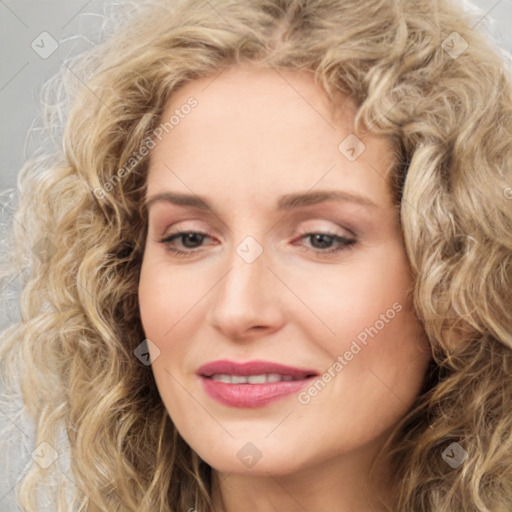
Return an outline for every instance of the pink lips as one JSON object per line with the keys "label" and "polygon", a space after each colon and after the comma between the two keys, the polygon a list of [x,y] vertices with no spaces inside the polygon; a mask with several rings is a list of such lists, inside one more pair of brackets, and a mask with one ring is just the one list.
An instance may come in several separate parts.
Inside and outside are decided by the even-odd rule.
{"label": "pink lips", "polygon": [[[243,363],[238,363],[227,360],[218,360],[201,366],[195,373],[201,377],[203,388],[210,397],[225,405],[244,408],[254,408],[263,406],[297,392],[319,374],[313,370],[297,368],[276,363],[256,360]],[[212,375],[225,375],[244,376],[268,374],[277,374],[294,378],[293,380],[252,384],[246,383],[234,384],[212,380]]]}

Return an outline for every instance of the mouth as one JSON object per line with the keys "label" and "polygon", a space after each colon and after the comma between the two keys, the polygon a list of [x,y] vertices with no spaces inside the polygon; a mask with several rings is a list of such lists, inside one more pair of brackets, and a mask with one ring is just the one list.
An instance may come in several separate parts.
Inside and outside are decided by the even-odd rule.
{"label": "mouth", "polygon": [[294,377],[290,375],[283,375],[275,373],[268,374],[250,375],[245,376],[224,374],[215,374],[209,377],[204,377],[221,382],[232,384],[261,384],[279,382],[286,382],[300,380],[304,380],[302,379],[314,375],[310,375],[303,377]]}
{"label": "mouth", "polygon": [[262,407],[268,404],[285,398],[299,391],[319,375],[317,371],[294,367],[266,361],[251,361],[243,363],[238,363],[231,361],[223,360],[209,363],[200,367],[195,373],[200,377],[204,390],[209,397],[225,405],[233,407],[248,408]]}

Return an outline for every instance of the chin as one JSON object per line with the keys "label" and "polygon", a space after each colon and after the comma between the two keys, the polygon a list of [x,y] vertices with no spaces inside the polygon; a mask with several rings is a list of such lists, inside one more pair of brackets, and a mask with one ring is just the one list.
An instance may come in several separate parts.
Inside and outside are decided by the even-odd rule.
{"label": "chin", "polygon": [[[285,444],[282,438],[266,439],[262,436],[257,439],[253,436],[254,441],[247,441],[251,436],[242,436],[225,442],[216,444],[210,443],[205,446],[198,446],[194,448],[198,456],[218,472],[258,476],[279,475],[287,475],[307,468],[314,464],[315,455],[304,451],[304,447],[294,443]],[[316,456],[323,459],[322,449]]]}
{"label": "chin", "polygon": [[233,456],[226,456],[226,454],[209,454],[208,458],[200,457],[214,469],[222,473],[268,477],[269,473],[276,476],[284,476],[299,471],[305,467],[305,463],[301,465],[300,461],[288,460],[285,454],[262,455],[260,459],[251,466],[243,463],[239,460],[236,454]]}

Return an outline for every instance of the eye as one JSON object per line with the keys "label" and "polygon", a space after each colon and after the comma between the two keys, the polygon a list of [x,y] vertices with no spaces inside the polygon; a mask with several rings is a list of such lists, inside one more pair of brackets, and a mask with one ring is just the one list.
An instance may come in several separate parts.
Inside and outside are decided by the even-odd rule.
{"label": "eye", "polygon": [[[328,255],[341,252],[350,248],[356,243],[356,239],[343,236],[334,233],[326,232],[310,232],[302,234],[299,240],[309,239],[312,243],[313,247],[304,247],[306,251],[314,252],[318,255]],[[206,238],[210,238],[207,234],[195,231],[178,231],[159,241],[159,242],[165,245],[166,250],[178,256],[187,256],[199,251],[196,250],[201,247],[202,243]],[[174,245],[176,240],[180,240],[182,246],[185,250],[179,248]],[[334,242],[334,247],[331,246]]]}
{"label": "eye", "polygon": [[[343,251],[352,248],[356,241],[356,239],[343,236],[334,233],[326,232],[311,232],[303,234],[300,238],[300,240],[309,239],[312,246],[312,248],[306,246],[305,250],[312,251],[321,256],[324,255],[329,255]],[[331,245],[334,243],[334,247]]]}
{"label": "eye", "polygon": [[[186,255],[198,251],[193,250],[202,244],[200,243],[206,238],[210,238],[205,233],[193,231],[178,231],[161,240],[158,241],[165,245],[165,249],[177,255]],[[183,244],[188,250],[182,250],[172,245],[176,239],[180,239]]]}

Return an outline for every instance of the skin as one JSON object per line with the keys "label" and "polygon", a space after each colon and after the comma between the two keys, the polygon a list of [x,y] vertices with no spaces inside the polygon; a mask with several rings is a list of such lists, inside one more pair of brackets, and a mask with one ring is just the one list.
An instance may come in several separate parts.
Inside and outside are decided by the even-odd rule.
{"label": "skin", "polygon": [[[162,119],[167,119],[193,95],[199,104],[151,149],[146,198],[167,190],[201,196],[215,212],[159,201],[149,206],[148,231],[140,277],[139,298],[141,321],[150,345],[153,373],[164,405],[183,438],[213,469],[213,497],[215,510],[238,511],[250,507],[252,511],[382,511],[387,498],[388,468],[378,467],[378,482],[373,488],[368,479],[369,465],[394,425],[407,413],[420,390],[431,353],[423,332],[413,312],[410,293],[412,282],[396,206],[392,202],[387,176],[394,157],[388,140],[367,134],[359,136],[367,148],[352,162],[337,147],[352,132],[354,105],[344,97],[342,116],[334,121],[330,103],[310,73],[240,65],[228,69],[217,76],[190,81],[169,98]],[[294,395],[257,409],[235,408],[218,403],[204,392],[195,370],[204,363],[220,359],[243,361],[261,359],[326,372],[340,355],[347,364],[306,405]],[[297,207],[285,212],[275,210],[278,199],[285,194],[320,190],[344,191],[371,200],[375,206],[333,200]],[[358,335],[381,319],[395,303],[396,313],[348,362],[344,355]],[[179,230],[207,233],[189,242],[179,237],[168,245],[193,253],[183,257],[166,250],[160,240]],[[248,235],[254,238],[264,252],[250,264],[235,250]],[[262,456],[249,468],[236,454],[250,441]],[[303,234],[327,232],[357,240],[351,247],[329,239],[323,243]],[[340,247],[344,250],[326,255],[320,252]]]}

